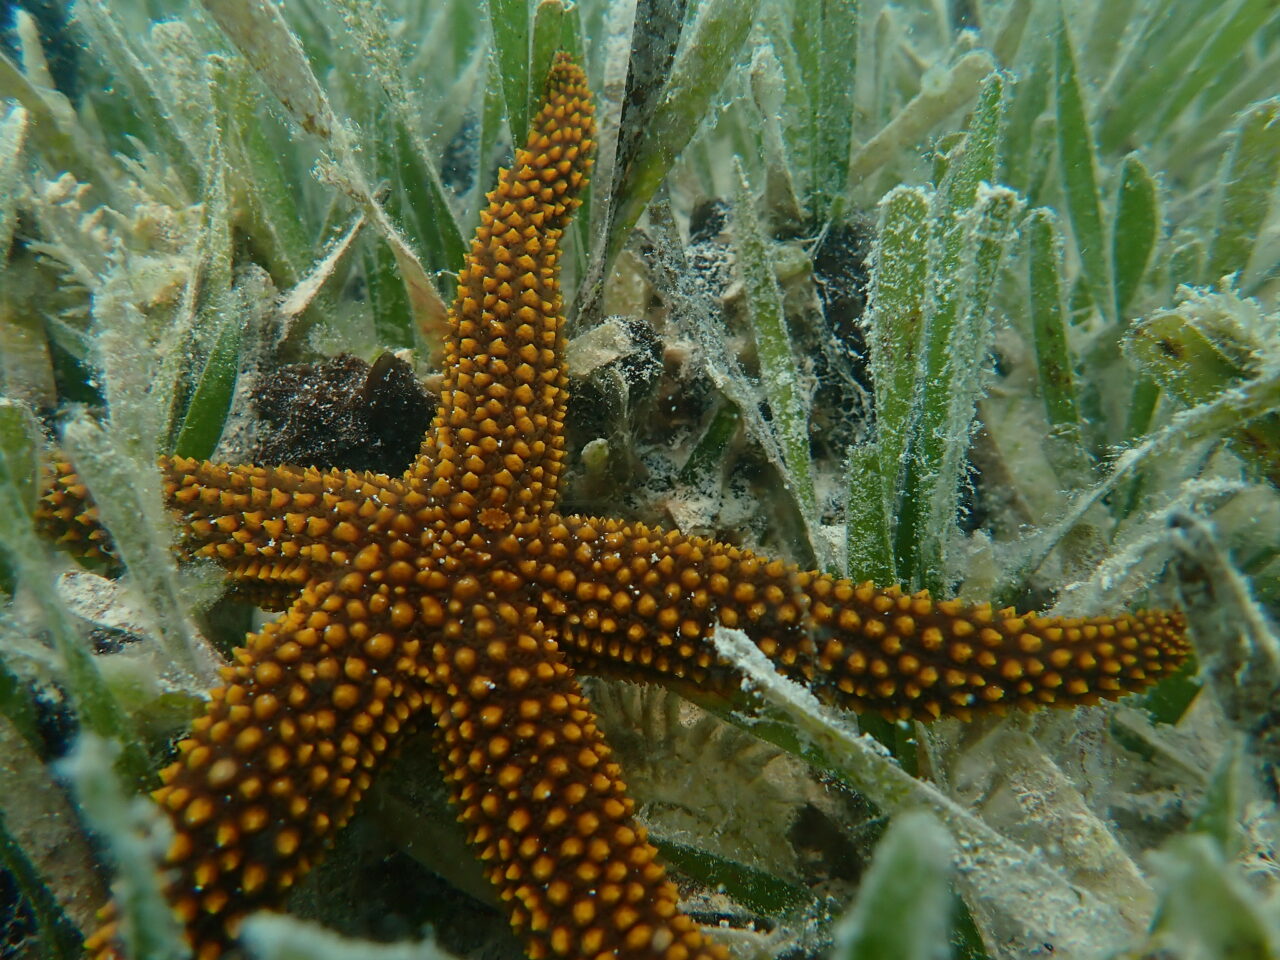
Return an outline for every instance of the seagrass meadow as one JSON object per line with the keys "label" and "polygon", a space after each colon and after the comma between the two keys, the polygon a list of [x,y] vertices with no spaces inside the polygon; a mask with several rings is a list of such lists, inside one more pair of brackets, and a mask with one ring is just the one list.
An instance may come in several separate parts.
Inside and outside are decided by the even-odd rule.
{"label": "seagrass meadow", "polygon": [[54,0],[6,4],[0,70],[0,957],[98,957],[415,958],[627,957],[1280,960],[1280,12],[1270,0],[486,0]]}

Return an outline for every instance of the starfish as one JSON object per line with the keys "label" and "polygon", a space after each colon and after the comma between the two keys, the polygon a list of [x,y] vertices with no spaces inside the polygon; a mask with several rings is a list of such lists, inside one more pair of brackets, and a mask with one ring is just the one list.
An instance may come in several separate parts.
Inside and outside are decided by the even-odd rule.
{"label": "starfish", "polygon": [[[415,461],[402,476],[293,467],[232,466],[161,457],[165,498],[179,520],[184,552],[221,562],[232,582],[283,614],[239,648],[152,796],[173,824],[167,894],[198,960],[234,953],[239,923],[252,910],[277,907],[349,818],[400,734],[417,718],[434,720],[435,746],[455,807],[529,957],[725,960],[729,954],[683,913],[576,674],[605,671],[641,681],[688,683],[730,696],[741,676],[714,648],[710,636],[719,625],[743,630],[780,671],[838,707],[924,721],[994,709],[1085,704],[1142,688],[1176,667],[1189,652],[1180,613],[1154,611],[1077,620],[1021,614],[838,579],[726,544],[611,518],[568,517],[557,510],[568,381],[558,264],[563,234],[590,171],[594,131],[592,99],[581,69],[563,53],[555,61],[526,145],[489,195],[452,304],[438,411]],[[40,522],[54,536],[104,554],[111,548],[73,466],[61,462],[41,501]],[[87,948],[96,959],[121,956],[111,907]]]}

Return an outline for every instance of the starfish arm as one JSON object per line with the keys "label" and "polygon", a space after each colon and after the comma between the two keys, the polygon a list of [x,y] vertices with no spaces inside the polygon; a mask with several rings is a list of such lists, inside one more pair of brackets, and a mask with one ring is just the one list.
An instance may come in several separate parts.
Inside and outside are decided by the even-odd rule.
{"label": "starfish arm", "polygon": [[484,615],[476,620],[476,638],[433,645],[430,705],[437,722],[436,737],[442,767],[463,824],[531,957],[614,958],[629,960],[727,960],[727,950],[706,938],[689,917],[678,910],[678,895],[633,815],[634,806],[590,706],[553,640],[544,637],[536,618],[513,630]]}
{"label": "starfish arm", "polygon": [[[410,512],[427,504],[426,498],[406,489],[402,482],[377,475],[316,468],[232,466],[176,457],[161,457],[164,500],[178,517],[181,552],[191,557],[213,559],[225,567],[229,579],[243,593],[263,606],[283,610],[309,580],[341,567],[363,548],[381,550],[411,525]],[[54,472],[37,506],[37,523],[46,535],[85,556],[110,558],[112,546],[86,488],[69,462],[54,461]]]}
{"label": "starfish arm", "polygon": [[567,656],[584,670],[619,670],[692,681],[705,689],[727,692],[738,685],[733,669],[717,656],[708,638],[718,624],[744,630],[783,675],[804,683],[827,702],[857,711],[875,711],[893,719],[931,720],[946,715],[968,718],[976,710],[1094,703],[1143,688],[1178,667],[1190,653],[1182,614],[1172,610],[1087,618],[1045,617],[933,599],[925,592],[906,594],[899,588],[857,584],[756,556],[749,551],[709,540],[615,521],[552,517],[540,559],[526,573],[542,584],[541,603],[561,621],[556,631]]}
{"label": "starfish arm", "polygon": [[[175,837],[165,859],[173,874],[167,892],[199,960],[213,960],[229,951],[242,917],[251,911],[278,905],[298,878],[307,871],[351,813],[398,733],[424,705],[420,666],[422,641],[416,637],[417,607],[402,593],[371,583],[367,574],[351,571],[334,580],[309,583],[287,613],[252,636],[223,671],[224,685],[213,690],[205,713],[178,747],[179,758],[160,774],[164,785],[152,795],[172,822]],[[113,907],[104,910],[105,923],[86,944],[93,960],[120,957]]]}
{"label": "starfish arm", "polygon": [[86,559],[109,560],[114,559],[113,546],[109,535],[101,524],[96,506],[90,499],[88,490],[70,462],[61,457],[56,457],[48,466],[52,476],[46,476],[43,490],[36,506],[35,519],[37,529],[51,541]]}
{"label": "starfish arm", "polygon": [[473,518],[492,531],[528,521],[552,510],[563,457],[563,421],[567,396],[562,307],[559,285],[560,240],[587,181],[594,132],[593,107],[583,72],[566,54],[559,55],[549,74],[544,102],[531,123],[528,141],[492,191],[460,278],[446,345],[445,373],[438,412],[412,474],[454,520]]}

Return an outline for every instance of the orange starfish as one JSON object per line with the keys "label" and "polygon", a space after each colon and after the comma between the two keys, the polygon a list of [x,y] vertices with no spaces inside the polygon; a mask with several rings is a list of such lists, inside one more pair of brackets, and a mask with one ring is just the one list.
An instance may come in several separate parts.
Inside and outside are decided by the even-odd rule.
{"label": "orange starfish", "polygon": [[[399,733],[426,707],[435,721],[437,752],[461,820],[530,957],[725,960],[728,954],[680,910],[676,889],[659,863],[575,673],[605,670],[639,680],[685,680],[727,694],[738,688],[739,672],[716,653],[710,638],[718,624],[743,630],[782,673],[843,708],[926,720],[993,707],[1082,704],[1142,688],[1178,665],[1188,652],[1180,614],[1156,612],[1075,620],[1023,615],[840,580],[720,543],[616,520],[562,516],[557,510],[567,384],[559,279],[560,241],[591,167],[592,102],[582,71],[563,54],[555,62],[526,146],[489,196],[452,307],[440,407],[416,461],[402,477],[332,470],[230,466],[164,457],[165,496],[181,522],[185,551],[220,561],[233,581],[286,612],[239,649],[153,797],[174,823],[168,894],[199,960],[232,951],[241,919],[252,910],[277,906],[350,816]],[[93,508],[68,464],[42,500],[41,523],[56,537],[107,548]],[[116,923],[109,919],[87,944],[97,958],[118,956]]]}

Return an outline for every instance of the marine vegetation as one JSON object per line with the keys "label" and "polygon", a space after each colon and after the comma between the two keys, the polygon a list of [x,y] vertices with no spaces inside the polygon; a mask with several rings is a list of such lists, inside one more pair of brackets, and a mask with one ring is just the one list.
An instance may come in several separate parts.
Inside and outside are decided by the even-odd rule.
{"label": "marine vegetation", "polygon": [[17,11],[0,71],[0,386],[0,842],[7,953],[47,956],[196,956],[1073,957],[1280,957],[1275,852],[1280,340],[1277,336],[1280,16],[1266,2],[873,4],[854,0],[433,4],[216,0],[167,7],[86,1]]}

